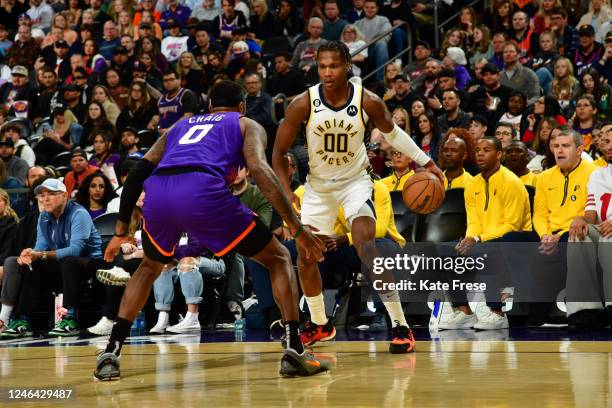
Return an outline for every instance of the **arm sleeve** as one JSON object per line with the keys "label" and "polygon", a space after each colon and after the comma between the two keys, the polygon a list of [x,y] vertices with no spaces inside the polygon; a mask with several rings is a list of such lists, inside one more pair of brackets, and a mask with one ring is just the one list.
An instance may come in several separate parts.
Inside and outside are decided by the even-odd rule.
{"label": "arm sleeve", "polygon": [[431,160],[417,145],[408,134],[396,125],[391,132],[382,134],[385,138],[393,147],[409,157],[419,165],[423,166]]}
{"label": "arm sleeve", "polygon": [[467,217],[467,228],[465,236],[468,237],[474,237],[482,235],[482,224],[481,219],[478,215],[473,193],[469,183],[464,192],[464,197],[466,209]]}
{"label": "arm sleeve", "polygon": [[88,213],[84,210],[78,210],[73,213],[71,223],[71,234],[69,246],[65,248],[58,249],[56,252],[56,258],[60,260],[66,257],[73,256],[80,256],[87,240],[89,239],[92,228],[91,229],[93,223]]}
{"label": "arm sleeve", "polygon": [[534,228],[540,237],[540,239],[543,235],[552,234],[552,231],[549,220],[549,211],[547,207],[545,188],[546,190],[547,177],[543,177],[540,175],[537,180],[536,187],[536,192],[534,200],[533,221]]}
{"label": "arm sleeve", "polygon": [[481,241],[486,241],[504,236],[507,233],[513,231],[520,231],[523,223],[525,204],[525,200],[529,200],[527,194],[522,182],[516,183],[506,183],[506,188],[504,191],[503,213],[504,223],[488,231],[484,232],[481,236]]}

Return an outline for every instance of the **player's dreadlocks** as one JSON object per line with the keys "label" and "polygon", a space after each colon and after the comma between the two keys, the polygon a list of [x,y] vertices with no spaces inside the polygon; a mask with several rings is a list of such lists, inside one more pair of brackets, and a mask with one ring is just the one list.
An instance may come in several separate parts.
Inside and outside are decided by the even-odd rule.
{"label": "player's dreadlocks", "polygon": [[321,52],[328,51],[338,52],[343,60],[350,65],[352,59],[348,48],[343,42],[339,41],[331,41],[327,43],[320,46],[318,50],[317,59]]}

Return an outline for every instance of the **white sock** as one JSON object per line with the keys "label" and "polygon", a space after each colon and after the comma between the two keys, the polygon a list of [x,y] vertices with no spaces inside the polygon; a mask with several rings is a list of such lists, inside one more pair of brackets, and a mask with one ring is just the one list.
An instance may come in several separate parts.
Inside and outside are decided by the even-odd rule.
{"label": "white sock", "polygon": [[328,319],[325,313],[325,309],[324,298],[322,292],[319,295],[311,297],[306,297],[306,299],[310,312],[312,322],[318,325],[323,325],[327,323]]}
{"label": "white sock", "polygon": [[199,312],[197,312],[193,313],[188,311],[185,317],[185,320],[191,319],[189,320],[193,321],[197,321],[198,319]]}
{"label": "white sock", "polygon": [[7,326],[14,306],[10,306],[3,303],[0,312],[0,320]]}
{"label": "white sock", "polygon": [[167,311],[159,311],[158,320],[158,322],[163,322],[168,323],[169,319],[169,312]]}
{"label": "white sock", "polygon": [[388,313],[393,327],[398,326],[404,326],[408,327],[403,311],[400,300],[398,292],[396,290],[379,295]]}

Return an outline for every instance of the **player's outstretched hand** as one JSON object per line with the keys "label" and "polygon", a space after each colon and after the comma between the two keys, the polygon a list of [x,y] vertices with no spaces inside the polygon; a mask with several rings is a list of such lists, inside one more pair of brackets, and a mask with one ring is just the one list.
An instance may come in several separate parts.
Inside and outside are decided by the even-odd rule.
{"label": "player's outstretched hand", "polygon": [[435,175],[440,181],[443,186],[444,184],[444,176],[442,172],[439,167],[435,164],[433,160],[431,160],[424,166],[426,170]]}
{"label": "player's outstretched hand", "polygon": [[304,225],[303,230],[296,239],[296,244],[300,247],[302,251],[305,255],[307,260],[313,257],[319,262],[324,260],[323,252],[327,250],[324,242],[312,232],[314,231],[319,231],[313,227],[308,225]]}
{"label": "player's outstretched hand", "polygon": [[123,237],[113,236],[113,237],[107,246],[104,255],[104,260],[109,263],[114,261],[115,257],[119,254],[121,248],[121,244],[128,242],[131,242],[131,237],[127,236]]}

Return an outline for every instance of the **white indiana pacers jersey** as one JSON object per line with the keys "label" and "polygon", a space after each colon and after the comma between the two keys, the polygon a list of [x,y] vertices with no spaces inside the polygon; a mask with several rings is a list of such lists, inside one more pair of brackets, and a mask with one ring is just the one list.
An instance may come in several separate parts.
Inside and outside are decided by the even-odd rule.
{"label": "white indiana pacers jersey", "polygon": [[366,128],[367,116],[362,107],[363,97],[363,87],[350,81],[348,102],[343,107],[334,108],[327,104],[324,99],[322,85],[318,84],[309,88],[310,108],[310,113],[306,128],[306,132],[309,160],[310,175],[309,180],[313,178],[326,181],[351,179],[365,171],[369,165],[364,138]]}

